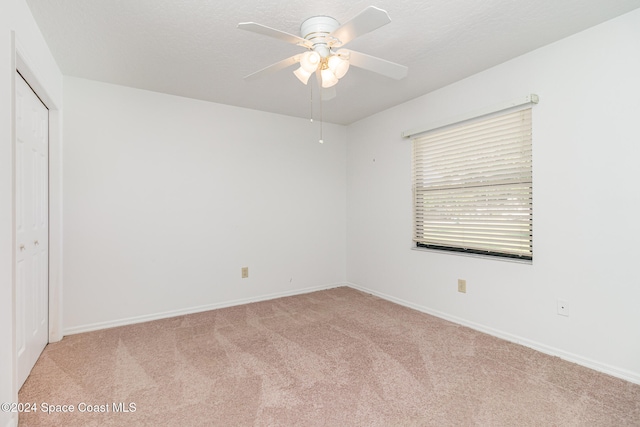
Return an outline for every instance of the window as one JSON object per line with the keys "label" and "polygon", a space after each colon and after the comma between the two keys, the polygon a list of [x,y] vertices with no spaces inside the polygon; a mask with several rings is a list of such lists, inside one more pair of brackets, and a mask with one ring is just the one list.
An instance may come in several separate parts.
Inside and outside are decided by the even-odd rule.
{"label": "window", "polygon": [[435,130],[413,139],[413,160],[414,242],[419,247],[532,260],[532,182],[531,107],[522,110],[503,113],[469,123]]}

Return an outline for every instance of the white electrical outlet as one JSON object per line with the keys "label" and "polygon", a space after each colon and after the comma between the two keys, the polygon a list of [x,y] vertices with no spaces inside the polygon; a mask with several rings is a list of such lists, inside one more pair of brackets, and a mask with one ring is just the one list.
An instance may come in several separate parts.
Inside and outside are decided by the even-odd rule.
{"label": "white electrical outlet", "polygon": [[244,278],[248,278],[249,274],[248,269],[248,267],[242,267],[241,272],[241,277]]}
{"label": "white electrical outlet", "polygon": [[458,279],[458,292],[462,293],[466,293],[466,280],[462,279]]}
{"label": "white electrical outlet", "polygon": [[567,301],[561,300],[557,300],[557,314],[560,315],[569,317],[569,305]]}

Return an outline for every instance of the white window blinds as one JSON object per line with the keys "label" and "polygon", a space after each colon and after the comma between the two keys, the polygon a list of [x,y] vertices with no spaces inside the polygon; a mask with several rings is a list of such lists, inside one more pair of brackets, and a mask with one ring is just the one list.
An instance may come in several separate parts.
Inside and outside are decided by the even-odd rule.
{"label": "white window blinds", "polygon": [[502,114],[471,123],[435,131],[413,139],[414,240],[418,246],[430,248],[527,259],[532,259],[532,183],[531,108]]}

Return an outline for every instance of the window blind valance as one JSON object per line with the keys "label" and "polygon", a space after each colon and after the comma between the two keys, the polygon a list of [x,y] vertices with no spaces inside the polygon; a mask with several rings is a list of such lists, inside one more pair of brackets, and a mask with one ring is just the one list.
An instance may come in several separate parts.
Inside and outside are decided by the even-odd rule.
{"label": "window blind valance", "polygon": [[424,126],[403,131],[400,135],[404,138],[411,138],[420,134],[432,131],[452,125],[458,125],[470,120],[477,119],[492,114],[508,110],[513,110],[519,107],[528,107],[539,102],[539,97],[535,94],[531,94],[520,98],[519,98],[480,110],[465,114],[461,116],[437,122]]}

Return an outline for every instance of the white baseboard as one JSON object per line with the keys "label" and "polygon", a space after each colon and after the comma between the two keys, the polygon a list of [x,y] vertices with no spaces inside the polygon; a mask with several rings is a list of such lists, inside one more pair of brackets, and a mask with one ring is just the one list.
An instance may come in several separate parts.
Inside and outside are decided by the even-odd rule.
{"label": "white baseboard", "polygon": [[281,292],[240,299],[224,302],[205,305],[139,316],[119,319],[65,328],[63,335],[70,335],[128,325],[196,313],[234,306],[284,297],[309,293],[344,286],[349,286],[345,283],[338,283]]}
{"label": "white baseboard", "polygon": [[352,283],[347,283],[348,286],[360,291],[371,294],[391,302],[393,302],[442,319],[447,320],[496,337],[528,347],[551,356],[555,356],[567,361],[631,382],[636,384],[640,384],[640,374],[596,361],[540,343],[525,338],[492,328],[454,316],[420,305],[357,285]]}

